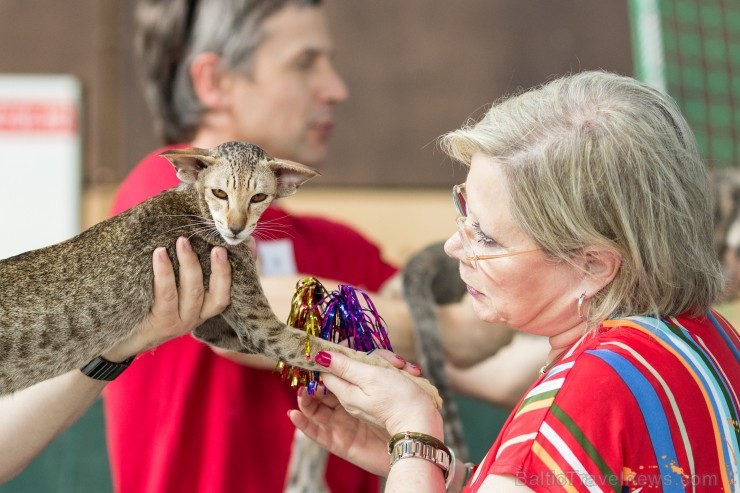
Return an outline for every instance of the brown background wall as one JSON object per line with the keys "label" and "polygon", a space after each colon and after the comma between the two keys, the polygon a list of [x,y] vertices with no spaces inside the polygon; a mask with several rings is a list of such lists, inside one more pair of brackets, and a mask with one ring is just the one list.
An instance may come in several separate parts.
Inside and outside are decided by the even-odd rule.
{"label": "brown background wall", "polygon": [[331,171],[322,182],[336,184],[400,186],[428,186],[447,185],[461,181],[462,172],[457,170],[457,177],[435,149],[434,141],[438,136],[459,126],[469,117],[480,115],[485,106],[504,94],[542,82],[556,74],[584,69],[603,68],[627,74],[632,74],[627,3],[621,0],[379,0],[371,2],[329,0],[328,7],[338,48],[337,63],[346,77],[353,94],[340,113],[340,125],[337,129]]}
{"label": "brown background wall", "polygon": [[[313,186],[414,187],[442,187],[461,180],[462,172],[446,164],[434,145],[435,137],[460,125],[467,117],[478,115],[488,103],[504,94],[572,70],[602,68],[630,74],[632,69],[626,0],[376,0],[372,2],[329,0],[325,3],[337,45],[337,65],[347,80],[353,96],[340,110],[331,159],[325,175]],[[41,73],[71,73],[83,79],[86,101],[84,120],[85,185],[95,187],[117,184],[137,160],[157,145],[139,89],[131,56],[132,0],[0,0],[0,72]]]}

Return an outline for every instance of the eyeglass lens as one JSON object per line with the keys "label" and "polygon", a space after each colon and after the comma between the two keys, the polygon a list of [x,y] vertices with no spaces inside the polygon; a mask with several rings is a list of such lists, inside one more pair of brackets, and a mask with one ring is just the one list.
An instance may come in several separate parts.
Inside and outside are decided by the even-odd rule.
{"label": "eyeglass lens", "polygon": [[475,269],[477,256],[472,247],[472,245],[465,229],[466,225],[465,224],[467,216],[467,206],[465,192],[465,183],[464,183],[453,186],[453,201],[458,217],[456,221],[459,234],[465,255],[470,263]]}
{"label": "eyeglass lens", "polygon": [[465,255],[469,263],[475,268],[477,263],[478,257],[474,250],[470,239],[466,230],[466,219],[460,215],[457,219],[458,232],[459,234]]}
{"label": "eyeglass lens", "polygon": [[464,218],[467,217],[467,205],[465,191],[465,183],[453,186],[453,201],[458,215]]}

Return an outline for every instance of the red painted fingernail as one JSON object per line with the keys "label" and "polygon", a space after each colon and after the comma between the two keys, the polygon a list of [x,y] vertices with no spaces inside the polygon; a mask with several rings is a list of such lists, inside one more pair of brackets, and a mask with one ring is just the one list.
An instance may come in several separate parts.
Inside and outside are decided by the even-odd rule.
{"label": "red painted fingernail", "polygon": [[329,367],[331,362],[331,355],[328,353],[321,351],[316,354],[315,358],[315,362],[321,366],[325,367]]}
{"label": "red painted fingernail", "polygon": [[406,364],[406,361],[404,357],[403,359],[403,357],[399,355],[395,355],[395,359],[396,358],[402,362],[402,363]]}
{"label": "red painted fingernail", "polygon": [[410,365],[413,369],[418,370],[419,374],[423,373],[421,367],[416,364],[412,364],[414,363],[410,364]]}

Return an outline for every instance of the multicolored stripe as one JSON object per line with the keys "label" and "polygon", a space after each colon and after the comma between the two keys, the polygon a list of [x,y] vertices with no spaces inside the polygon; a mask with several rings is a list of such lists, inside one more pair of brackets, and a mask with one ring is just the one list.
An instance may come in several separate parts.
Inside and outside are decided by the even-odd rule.
{"label": "multicolored stripe", "polygon": [[644,376],[632,363],[622,356],[610,350],[600,349],[598,350],[587,350],[586,353],[598,357],[608,364],[622,379],[633,394],[641,410],[653,448],[656,459],[663,474],[667,474],[669,478],[664,489],[667,493],[681,493],[685,491],[682,485],[682,477],[672,470],[671,465],[678,463],[677,456],[673,443],[667,417],[659,397],[650,383]]}
{"label": "multicolored stripe", "polygon": [[[715,357],[707,350],[705,345],[695,340],[689,332],[674,318],[663,321],[648,317],[630,317],[626,319],[605,321],[603,325],[609,327],[628,326],[649,335],[677,358],[696,382],[704,397],[707,408],[713,410],[710,414],[718,456],[722,458],[725,468],[721,470],[724,491],[732,491],[731,485],[736,486],[739,478],[737,459],[740,458],[740,444],[737,431],[733,427],[738,421],[737,399],[732,398],[733,392],[730,385],[717,365]],[[719,322],[716,317],[710,316],[711,321],[732,347],[728,332]],[[652,433],[656,432],[656,440],[660,435],[660,430],[651,427],[646,415],[646,421]],[[653,422],[652,426],[659,426]]]}
{"label": "multicolored stripe", "polygon": [[[740,493],[738,462],[740,455],[740,431],[738,389],[740,365],[740,334],[718,314],[709,313],[706,318],[667,318],[633,317],[603,322],[602,328],[583,337],[564,354],[561,361],[536,382],[504,426],[501,435],[472,481],[470,491],[477,491],[487,474],[511,474],[532,487],[544,487],[557,491],[620,492],[635,489],[669,492],[719,491]],[[598,393],[612,388],[615,393],[600,400]]]}

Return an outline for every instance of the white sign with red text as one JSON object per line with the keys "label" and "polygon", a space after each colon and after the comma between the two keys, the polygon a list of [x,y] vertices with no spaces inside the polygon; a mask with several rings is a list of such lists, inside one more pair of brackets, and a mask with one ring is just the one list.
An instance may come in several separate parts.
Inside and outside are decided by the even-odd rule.
{"label": "white sign with red text", "polygon": [[0,188],[0,259],[59,242],[79,233],[81,225],[82,158],[80,120],[82,92],[79,80],[68,75],[14,75],[2,74],[0,78]]}

